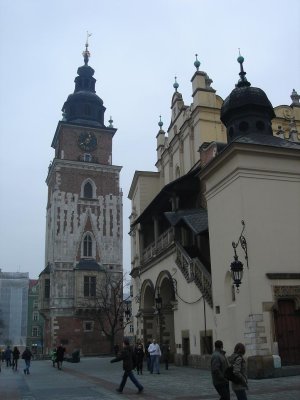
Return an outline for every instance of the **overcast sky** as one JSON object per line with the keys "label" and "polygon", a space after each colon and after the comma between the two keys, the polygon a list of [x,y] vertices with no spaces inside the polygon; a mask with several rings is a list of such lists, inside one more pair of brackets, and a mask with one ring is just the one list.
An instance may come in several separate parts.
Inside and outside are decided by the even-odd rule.
{"label": "overcast sky", "polygon": [[46,178],[48,166],[54,155],[51,144],[64,102],[69,94],[73,92],[77,68],[83,64],[83,53],[87,30],[92,33],[89,49],[91,53],[90,64],[95,70],[96,90],[106,106],[105,123],[111,115],[118,130],[113,141],[113,164],[122,166],[121,183],[124,195],[124,269],[130,270],[129,214],[130,203],[127,197],[135,169],[155,171],[157,122],[161,113],[166,130],[170,121],[170,106],[173,89],[174,75],[178,77],[179,88],[186,104],[190,104],[192,91],[190,80],[194,72],[194,54],[198,52],[201,68],[214,80],[212,85],[223,99],[230,93],[238,79],[239,66],[236,61],[239,47],[245,59],[244,67],[252,86],[261,87],[267,94],[273,106],[291,103],[290,95],[294,87],[300,94],[300,0],[252,0],[242,2],[235,0],[85,0],[0,0],[0,48],[1,54],[0,77],[0,150],[0,268],[4,271],[29,272],[31,278],[37,278],[44,267],[45,224],[47,193]]}

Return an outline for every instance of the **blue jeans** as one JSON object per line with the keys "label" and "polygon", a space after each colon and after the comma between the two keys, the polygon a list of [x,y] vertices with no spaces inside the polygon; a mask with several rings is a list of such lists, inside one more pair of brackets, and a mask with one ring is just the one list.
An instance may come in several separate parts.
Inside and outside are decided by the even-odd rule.
{"label": "blue jeans", "polygon": [[160,356],[158,355],[152,355],[150,356],[151,358],[151,365],[150,372],[153,373],[155,368],[155,372],[160,373]]}
{"label": "blue jeans", "polygon": [[24,372],[27,374],[29,374],[30,362],[30,360],[26,360],[25,358],[24,362],[25,360],[25,367]]}
{"label": "blue jeans", "polygon": [[123,389],[126,383],[128,376],[130,379],[133,383],[139,390],[143,389],[143,387],[138,381],[134,375],[132,371],[124,371],[124,372],[121,383],[120,384],[120,388],[119,386],[120,391],[123,391]]}
{"label": "blue jeans", "polygon": [[244,389],[240,389],[242,390],[234,390],[234,394],[235,393],[238,400],[247,400],[246,390]]}

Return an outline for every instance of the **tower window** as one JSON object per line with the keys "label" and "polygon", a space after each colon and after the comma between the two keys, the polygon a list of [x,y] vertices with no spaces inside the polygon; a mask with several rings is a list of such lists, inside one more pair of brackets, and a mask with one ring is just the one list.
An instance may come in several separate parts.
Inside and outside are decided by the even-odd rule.
{"label": "tower window", "polygon": [[38,337],[39,335],[39,327],[35,326],[33,327],[32,328],[32,337]]}
{"label": "tower window", "polygon": [[87,182],[84,187],[84,197],[87,198],[93,198],[93,190],[92,186],[90,182]]}
{"label": "tower window", "polygon": [[39,319],[39,314],[36,310],[34,313],[33,311],[33,321],[38,321]]}
{"label": "tower window", "polygon": [[83,256],[86,257],[92,257],[92,239],[90,235],[89,234],[85,236],[83,244]]}
{"label": "tower window", "polygon": [[90,105],[86,104],[84,107],[84,113],[87,115],[91,115],[91,110]]}
{"label": "tower window", "polygon": [[239,125],[239,130],[243,132],[246,132],[248,130],[249,126],[247,122],[246,121],[242,121]]}
{"label": "tower window", "polygon": [[95,297],[96,295],[96,277],[94,276],[84,276],[84,297]]}
{"label": "tower window", "polygon": [[44,288],[44,297],[48,299],[50,298],[50,279],[45,279]]}
{"label": "tower window", "polygon": [[259,131],[263,131],[265,129],[265,125],[263,121],[257,121],[256,123],[256,127]]}

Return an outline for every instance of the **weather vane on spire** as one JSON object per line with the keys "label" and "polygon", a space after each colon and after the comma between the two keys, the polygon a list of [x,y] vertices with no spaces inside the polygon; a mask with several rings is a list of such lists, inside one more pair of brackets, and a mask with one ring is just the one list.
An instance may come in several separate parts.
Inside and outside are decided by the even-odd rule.
{"label": "weather vane on spire", "polygon": [[84,50],[82,54],[84,58],[84,62],[86,66],[87,65],[89,60],[90,54],[90,52],[88,50],[88,46],[89,46],[88,42],[88,38],[93,34],[91,32],[90,34],[87,30],[87,36],[85,46],[85,52]]}

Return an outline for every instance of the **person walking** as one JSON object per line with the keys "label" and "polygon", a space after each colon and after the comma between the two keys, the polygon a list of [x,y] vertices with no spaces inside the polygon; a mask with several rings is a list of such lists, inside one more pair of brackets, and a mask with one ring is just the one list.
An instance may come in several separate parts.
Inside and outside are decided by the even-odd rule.
{"label": "person walking", "polygon": [[57,348],[56,351],[56,357],[57,367],[60,371],[62,368],[62,366],[64,358],[64,354],[66,350],[62,345],[61,343]]}
{"label": "person walking", "polygon": [[170,347],[168,341],[164,341],[166,342],[162,345],[162,351],[163,361],[165,364],[165,369],[168,370],[169,362],[170,351]]}
{"label": "person walking", "polygon": [[234,349],[234,353],[228,358],[229,363],[233,366],[233,373],[237,380],[237,381],[232,382],[232,388],[238,400],[247,400],[246,388],[248,389],[247,381],[246,368],[246,362],[244,358],[245,350],[245,346],[241,343],[237,343]]}
{"label": "person walking", "polygon": [[220,339],[215,342],[215,349],[212,355],[211,360],[211,372],[212,376],[213,384],[216,390],[220,396],[220,400],[230,400],[229,382],[224,376],[226,368],[228,367],[228,362],[225,355],[225,351],[223,349],[223,343]]}
{"label": "person walking", "polygon": [[143,345],[141,341],[139,340],[136,345],[134,350],[135,354],[136,364],[137,372],[138,376],[140,373],[142,376],[143,372],[143,367],[144,351]]}
{"label": "person walking", "polygon": [[50,355],[51,357],[52,363],[52,365],[55,369],[55,364],[57,361],[57,355],[56,348],[53,348]]}
{"label": "person walking", "polygon": [[152,374],[155,368],[157,374],[160,374],[160,361],[161,351],[160,347],[158,343],[156,343],[156,339],[153,339],[151,344],[149,345],[148,349],[149,355],[150,353],[151,362],[150,373]]}
{"label": "person walking", "polygon": [[11,367],[12,364],[11,363],[12,351],[10,347],[11,346],[7,346],[7,347],[4,353],[4,357],[6,362],[6,367]]}
{"label": "person walking", "polygon": [[13,357],[12,368],[15,372],[16,371],[18,370],[18,362],[20,355],[20,351],[19,351],[17,346],[15,346],[13,351],[12,354]]}
{"label": "person walking", "polygon": [[150,371],[151,369],[151,359],[150,355],[148,351],[148,349],[151,343],[152,342],[148,341],[146,347],[145,346],[145,351],[147,366],[147,370]]}
{"label": "person walking", "polygon": [[116,390],[118,393],[122,393],[126,383],[128,377],[138,389],[137,393],[141,393],[142,392],[144,388],[143,387],[139,382],[134,375],[132,370],[134,369],[133,360],[133,351],[127,338],[124,338],[123,343],[123,349],[119,355],[110,361],[112,363],[123,361],[123,367],[124,373],[122,379],[122,380],[119,386]]}
{"label": "person walking", "polygon": [[30,352],[29,347],[26,347],[25,351],[22,354],[22,359],[24,359],[25,363],[25,369],[23,370],[25,375],[29,375],[30,373],[29,368],[30,370],[30,366],[32,355],[31,350]]}

